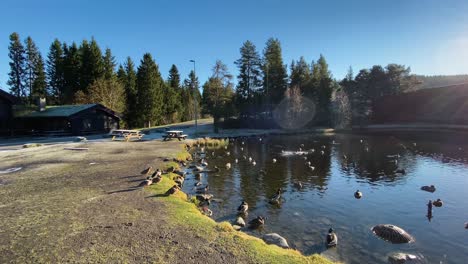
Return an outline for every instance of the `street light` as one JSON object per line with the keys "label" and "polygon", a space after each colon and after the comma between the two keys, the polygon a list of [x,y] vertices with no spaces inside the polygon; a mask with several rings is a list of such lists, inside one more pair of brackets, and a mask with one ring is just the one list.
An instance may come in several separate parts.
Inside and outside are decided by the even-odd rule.
{"label": "street light", "polygon": [[190,62],[193,62],[193,66],[194,80],[192,82],[192,87],[194,94],[194,99],[195,121],[195,135],[197,135],[197,115],[198,117],[197,108],[197,101],[195,89],[196,89],[195,84],[196,71],[195,64],[196,64],[195,60],[190,60]]}

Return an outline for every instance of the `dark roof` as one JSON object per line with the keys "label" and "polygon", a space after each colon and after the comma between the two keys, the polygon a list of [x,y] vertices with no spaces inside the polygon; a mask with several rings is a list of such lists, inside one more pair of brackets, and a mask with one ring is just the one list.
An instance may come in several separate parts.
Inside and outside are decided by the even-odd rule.
{"label": "dark roof", "polygon": [[1,89],[0,90],[0,97],[4,98],[11,103],[14,104],[18,102],[18,99],[16,97]]}
{"label": "dark roof", "polygon": [[24,118],[30,118],[51,117],[69,117],[79,113],[86,110],[96,107],[114,116],[118,117],[116,113],[111,110],[100,104],[84,104],[80,105],[71,105],[51,106],[47,106],[44,111],[35,111],[18,116]]}

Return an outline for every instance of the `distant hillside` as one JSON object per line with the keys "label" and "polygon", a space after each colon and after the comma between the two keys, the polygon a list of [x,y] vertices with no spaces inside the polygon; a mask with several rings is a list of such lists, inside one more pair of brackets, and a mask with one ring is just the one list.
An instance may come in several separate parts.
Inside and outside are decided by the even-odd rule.
{"label": "distant hillside", "polygon": [[466,75],[438,75],[432,76],[416,75],[417,78],[422,81],[421,85],[417,87],[419,89],[434,88],[447,86],[468,83],[468,74],[464,74]]}

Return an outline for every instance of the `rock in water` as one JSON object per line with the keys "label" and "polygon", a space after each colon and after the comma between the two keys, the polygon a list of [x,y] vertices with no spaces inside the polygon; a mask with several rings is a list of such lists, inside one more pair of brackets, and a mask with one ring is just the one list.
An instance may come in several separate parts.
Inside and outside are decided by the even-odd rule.
{"label": "rock in water", "polygon": [[266,234],[263,236],[263,240],[268,244],[273,244],[283,248],[289,248],[289,246],[286,239],[276,233],[268,233],[270,234]]}
{"label": "rock in water", "polygon": [[388,259],[389,263],[394,264],[420,264],[427,263],[422,255],[416,255],[398,252],[399,253],[394,253],[389,256]]}
{"label": "rock in water", "polygon": [[381,225],[377,225],[372,228],[373,233],[384,240],[390,242],[394,244],[409,243],[414,242],[414,238],[404,230],[401,228],[397,226],[389,224],[379,224]]}
{"label": "rock in water", "polygon": [[234,224],[239,226],[244,227],[246,224],[243,218],[241,217],[237,217],[235,222]]}

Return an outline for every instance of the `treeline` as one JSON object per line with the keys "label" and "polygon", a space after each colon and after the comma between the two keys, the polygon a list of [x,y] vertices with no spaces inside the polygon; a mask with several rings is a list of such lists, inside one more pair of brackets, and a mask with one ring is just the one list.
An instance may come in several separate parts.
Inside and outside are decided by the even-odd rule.
{"label": "treeline", "polygon": [[466,83],[468,83],[468,75],[437,75],[431,76],[417,75],[417,79],[421,80],[421,85],[418,86],[419,89],[434,88],[455,85]]}
{"label": "treeline", "polygon": [[286,109],[287,114],[304,111],[304,97],[313,103],[314,109],[312,121],[302,125],[317,126],[343,126],[366,123],[372,113],[372,102],[382,96],[397,94],[415,89],[418,82],[407,66],[390,64],[384,68],[380,66],[374,66],[370,69],[363,69],[354,77],[351,69],[344,80],[334,80],[324,56],[320,55],[317,60],[309,63],[302,57],[291,62],[289,68],[283,60],[280,40],[273,38],[268,39],[263,50],[259,52],[254,44],[249,41],[244,42],[240,49],[240,58],[234,62],[238,70],[236,86],[233,82],[233,76],[222,61],[217,60],[207,81],[203,84],[201,93],[198,79],[193,70],[183,82],[176,66],[172,64],[167,80],[163,80],[158,65],[149,53],[145,53],[138,66],[128,57],[124,63],[118,66],[109,47],[103,53],[94,38],[82,41],[79,45],[74,42],[69,44],[56,39],[50,46],[45,62],[31,38],[27,37],[23,45],[18,34],[13,32],[10,37],[9,56],[11,60],[8,84],[12,93],[27,103],[34,103],[36,97],[47,97],[49,102],[56,104],[100,103],[122,114],[126,127],[142,127],[190,120],[197,116],[208,115],[213,116],[217,130],[221,118],[272,120],[276,108],[286,99],[291,99],[291,111]]}
{"label": "treeline", "polygon": [[9,52],[10,62],[10,70],[8,83],[11,93],[19,98],[26,104],[34,104],[39,97],[45,97],[50,104],[56,104],[60,105],[69,104],[100,103],[122,114],[124,118],[125,125],[129,127],[141,127],[190,120],[195,116],[193,105],[196,101],[201,109],[201,97],[198,80],[193,70],[182,83],[177,67],[173,64],[170,70],[168,80],[163,80],[157,64],[150,54],[144,54],[139,66],[136,66],[129,56],[123,65],[118,66],[109,47],[103,52],[94,38],[89,41],[84,39],[79,45],[74,42],[70,44],[56,40],[51,44],[45,62],[31,37],[27,37],[23,44],[18,33],[11,33],[10,38]]}

